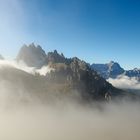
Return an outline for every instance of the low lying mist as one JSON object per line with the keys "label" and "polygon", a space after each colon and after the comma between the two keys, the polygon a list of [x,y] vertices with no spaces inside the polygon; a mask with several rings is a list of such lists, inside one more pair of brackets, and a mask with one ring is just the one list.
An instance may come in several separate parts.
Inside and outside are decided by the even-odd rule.
{"label": "low lying mist", "polygon": [[109,82],[114,86],[118,88],[125,89],[131,89],[140,90],[140,83],[137,78],[133,77],[131,78],[127,76],[119,76],[121,77],[117,77],[116,79],[109,78],[108,81]]}
{"label": "low lying mist", "polygon": [[30,74],[31,74],[35,75],[33,74],[37,73],[43,76],[44,76],[52,70],[53,72],[53,69],[48,66],[44,66],[40,68],[30,67],[29,67],[22,61],[18,62],[14,60],[0,60],[0,68],[3,68],[5,66],[12,67],[26,72]]}
{"label": "low lying mist", "polygon": [[82,102],[78,102],[78,100],[66,99],[65,98],[61,99],[59,97],[52,100],[49,97],[49,101],[45,103],[33,97],[29,96],[31,94],[21,88],[17,90],[17,93],[10,92],[9,86],[4,87],[5,84],[0,86],[1,90],[0,115],[0,139],[5,140],[66,140],[94,140],[92,139],[99,140],[125,140],[140,139],[140,132],[139,134],[140,126],[140,103],[126,100],[121,100],[108,103],[102,102],[95,103],[95,102],[86,103]]}
{"label": "low lying mist", "polygon": [[[28,85],[24,86],[25,83],[19,83],[22,81],[14,81],[15,77],[12,74],[13,78],[9,77],[9,81],[4,80],[0,79],[0,139],[3,140],[94,140],[130,140],[134,139],[135,140],[140,139],[140,132],[139,134],[140,126],[140,106],[139,102],[124,100],[113,101],[109,103],[105,102],[93,102],[87,103],[79,101],[80,96],[78,96],[74,92],[76,99],[70,98],[60,98],[60,96],[56,96],[55,99],[49,98],[49,95],[45,103],[40,99],[35,96],[33,92],[37,92],[39,96],[42,95],[43,89],[39,84],[40,89],[38,91],[31,89],[33,87],[38,87],[35,85],[35,81],[31,84],[30,78],[25,80]],[[0,61],[0,68],[5,68],[2,66],[11,66],[18,69],[23,70],[29,73],[32,73],[33,68],[26,67],[22,63],[22,67],[14,62],[4,61]],[[27,75],[21,74],[27,78],[33,75]],[[46,72],[47,71],[45,68],[41,68]],[[1,75],[3,79],[5,75]],[[29,86],[28,89],[24,87]],[[48,92],[47,94],[53,94]],[[10,68],[9,72],[12,70]]]}
{"label": "low lying mist", "polygon": [[20,106],[20,104],[17,104],[17,107],[11,108],[1,108],[0,113],[0,139],[5,140],[46,140],[87,140],[94,140],[92,139],[99,140],[125,140],[140,139],[140,132],[139,134],[140,126],[140,104],[131,102],[124,102],[104,104],[91,104],[87,105],[77,104],[74,102],[65,102],[65,104],[61,104],[57,106],[52,106],[48,104],[44,105],[37,103],[33,103],[27,106]]}

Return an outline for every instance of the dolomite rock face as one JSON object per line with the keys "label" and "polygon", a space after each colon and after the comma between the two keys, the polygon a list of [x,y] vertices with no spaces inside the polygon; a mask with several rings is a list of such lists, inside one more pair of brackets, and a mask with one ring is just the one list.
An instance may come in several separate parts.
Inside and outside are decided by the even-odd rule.
{"label": "dolomite rock face", "polygon": [[17,56],[16,60],[18,61],[22,61],[26,63],[28,65],[26,66],[35,67],[40,67],[44,65],[46,60],[46,54],[44,50],[38,45],[39,46],[35,46],[33,43],[29,45],[30,46],[25,45],[21,48]]}
{"label": "dolomite rock face", "polygon": [[[34,44],[30,44],[32,45],[22,47],[17,57],[18,62],[19,61],[24,61],[28,66],[33,67],[39,67],[46,66],[46,65],[53,69],[53,71],[52,71],[45,76],[47,82],[51,84],[55,89],[59,91],[60,87],[62,87],[61,92],[71,93],[74,90],[78,92],[85,99],[91,100],[96,99],[94,100],[102,99],[104,100],[108,92],[109,94],[110,92],[110,96],[113,96],[120,91],[115,88],[103,78],[97,74],[97,72],[91,68],[89,64],[81,60],[76,57],[72,58],[65,58],[63,54],[59,54],[56,50],[52,52],[48,52],[46,55],[45,51],[39,46],[35,46]],[[59,85],[56,89],[55,85]]]}
{"label": "dolomite rock face", "polygon": [[99,74],[104,78],[106,79],[111,78],[115,78],[119,75],[125,72],[125,70],[117,63],[112,61],[106,64],[93,64],[91,65],[91,69],[96,70],[98,73]]}

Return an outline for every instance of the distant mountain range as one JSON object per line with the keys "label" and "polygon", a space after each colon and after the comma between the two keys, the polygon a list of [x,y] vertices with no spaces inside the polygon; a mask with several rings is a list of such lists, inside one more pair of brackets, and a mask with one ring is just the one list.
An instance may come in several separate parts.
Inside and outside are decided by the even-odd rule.
{"label": "distant mountain range", "polygon": [[[24,45],[20,50],[16,59],[18,61],[24,61],[28,66],[33,67],[39,67],[37,68],[44,66],[42,65],[46,65],[51,62],[52,63],[64,63],[69,64],[75,58],[71,59],[65,58],[63,54],[62,53],[60,54],[55,50],[54,52],[50,52],[46,54],[44,50],[39,45],[35,46],[33,43],[29,45]],[[92,70],[98,71],[96,72],[101,76],[106,79],[111,78],[116,78],[121,75],[124,75],[130,77],[135,77],[139,79],[140,79],[140,69],[134,68],[136,69],[130,70],[125,70],[116,62],[112,61],[106,64],[95,64],[95,63],[90,66]]]}
{"label": "distant mountain range", "polygon": [[113,61],[108,64],[96,64],[90,65],[84,61],[83,61],[76,57],[70,58],[66,58],[62,53],[60,54],[55,50],[51,52],[46,53],[40,46],[33,44],[28,45],[24,45],[20,50],[15,60],[18,63],[23,62],[29,67],[37,69],[38,71],[44,67],[50,68],[49,72],[46,72],[45,75],[41,75],[38,73],[33,73],[35,74],[28,73],[23,70],[16,67],[6,66],[0,69],[0,82],[4,81],[8,82],[7,89],[10,84],[10,90],[12,86],[13,93],[18,93],[18,86],[19,88],[19,96],[21,91],[20,89],[24,87],[24,90],[32,96],[33,95],[37,96],[40,98],[49,100],[49,98],[57,97],[61,98],[64,96],[77,98],[77,97],[88,101],[97,100],[109,100],[115,97],[129,96],[133,96],[132,95],[114,87],[108,82],[105,79],[112,77],[114,78],[121,74],[133,75],[138,73],[136,70],[132,71],[125,71],[118,63],[114,63]]}
{"label": "distant mountain range", "polygon": [[52,84],[56,83],[60,86],[61,84],[61,87],[66,86],[65,89],[66,91],[73,90],[73,89],[81,93],[82,97],[89,99],[102,99],[109,98],[110,95],[114,96],[118,95],[115,93],[121,94],[121,91],[114,87],[103,78],[97,74],[97,72],[91,68],[89,64],[81,60],[76,57],[71,58],[67,58],[61,53],[60,55],[55,49],[53,52],[49,52],[46,54],[44,50],[39,46],[35,46],[33,43],[29,45],[24,45],[20,50],[16,58],[17,62],[23,61],[30,67],[35,67],[40,68],[44,66],[48,66],[52,69],[54,69],[54,71],[50,71],[52,72],[46,74],[47,80],[51,82]]}
{"label": "distant mountain range", "polygon": [[[57,87],[60,87],[56,90],[61,89],[61,93],[64,90],[69,91],[69,92],[74,89],[81,93],[81,95],[87,98],[90,96],[90,98],[101,98],[105,97],[106,92],[107,92],[112,89],[113,89],[113,86],[107,82],[102,78],[93,70],[91,70],[90,66],[85,62],[75,57],[73,58],[65,58],[63,54],[59,54],[55,49],[53,52],[48,52],[47,55],[43,49],[39,46],[35,46],[34,44],[30,44],[29,46],[24,45],[20,50],[18,55],[16,59],[18,62],[23,61],[30,67],[36,67],[40,68],[43,66],[48,66],[53,69],[55,70],[53,71],[52,71],[46,75],[47,79],[48,82],[49,80],[51,84],[52,82],[52,88],[54,85],[54,83],[57,83]],[[63,89],[59,88],[61,87],[65,88]]]}
{"label": "distant mountain range", "polygon": [[98,72],[98,74],[102,76],[102,77],[106,79],[111,78],[117,78],[119,76],[127,76],[131,78],[132,77],[137,77],[135,78],[140,79],[140,69],[136,68],[132,70],[124,70],[119,64],[119,63],[111,61],[110,63],[104,64],[93,64],[91,65],[91,69],[92,69]]}
{"label": "distant mountain range", "polygon": [[[33,43],[29,45],[24,45],[20,50],[16,59],[18,61],[24,61],[28,66],[33,67],[43,67],[41,66],[46,65],[51,62],[52,63],[63,63],[68,64],[72,61],[76,59],[78,60],[77,58],[69,59],[65,58],[63,54],[59,54],[56,50],[54,52],[50,52],[46,54],[44,50],[39,45],[35,46]],[[116,78],[121,75],[124,75],[130,77],[135,77],[139,79],[140,79],[140,69],[134,68],[136,69],[130,70],[125,70],[116,62],[112,61],[106,64],[95,64],[95,63],[90,66],[92,70],[98,71],[96,72],[101,76],[106,79],[111,78]]]}

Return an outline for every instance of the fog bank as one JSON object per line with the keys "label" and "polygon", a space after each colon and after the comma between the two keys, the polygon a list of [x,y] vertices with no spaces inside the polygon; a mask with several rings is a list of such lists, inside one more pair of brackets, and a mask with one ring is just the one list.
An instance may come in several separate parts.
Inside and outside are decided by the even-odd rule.
{"label": "fog bank", "polygon": [[136,90],[140,89],[140,82],[138,81],[139,80],[134,77],[131,78],[126,76],[119,76],[121,77],[117,77],[116,79],[109,78],[108,81],[109,82],[114,86],[118,88],[125,89],[138,89]]}
{"label": "fog bank", "polygon": [[40,74],[40,75],[44,76],[51,71],[55,70],[53,69],[48,66],[44,66],[40,68],[33,67],[29,67],[22,61],[18,62],[15,60],[0,60],[0,68],[4,68],[2,67],[7,66],[13,67],[17,69],[21,70],[34,75],[36,73]]}
{"label": "fog bank", "polygon": [[[0,140],[130,140],[134,139],[135,140],[140,139],[140,103],[132,101],[121,100],[108,103],[98,102],[99,103],[92,102],[88,103],[78,101],[80,98],[79,94],[73,93],[75,98],[60,98],[59,94],[54,98],[48,95],[54,94],[48,91],[42,91],[47,87],[42,87],[42,83],[38,86],[39,83],[35,83],[35,79],[29,79],[35,76],[27,74],[21,74],[14,70],[14,73],[8,77],[6,82],[6,78],[2,75],[4,72],[0,75],[2,77],[0,83]],[[2,69],[6,66],[10,66],[33,74],[32,71],[37,71],[44,76],[44,72],[48,72],[48,69],[44,68],[40,69],[29,68],[23,64],[18,64],[13,61],[12,62],[6,61],[0,61],[0,69]],[[24,76],[26,82],[20,81],[14,81],[20,74]],[[42,95],[44,97],[42,93],[43,92],[47,95],[42,102],[41,98],[36,98]],[[11,71],[13,69],[9,69],[7,73]],[[35,90],[31,87],[37,87]],[[35,91],[38,95],[33,94]],[[25,88],[27,85],[28,89]],[[44,100],[46,101],[44,104]]]}
{"label": "fog bank", "polygon": [[118,104],[113,103],[111,104],[102,105],[100,109],[96,108],[95,105],[85,106],[73,104],[66,104],[62,107],[55,107],[40,105],[36,105],[25,107],[11,109],[1,110],[0,113],[0,139],[5,140],[46,140],[88,140],[94,140],[92,139],[99,140],[125,140],[140,139],[140,132],[139,134],[140,126],[140,108],[139,104],[130,103],[130,102]]}

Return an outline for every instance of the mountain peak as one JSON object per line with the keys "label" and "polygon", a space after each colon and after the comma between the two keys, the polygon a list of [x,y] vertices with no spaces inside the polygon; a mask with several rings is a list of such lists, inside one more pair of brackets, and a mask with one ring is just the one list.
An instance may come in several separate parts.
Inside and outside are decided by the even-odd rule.
{"label": "mountain peak", "polygon": [[118,62],[113,61],[110,61],[110,62],[106,64],[110,66],[116,65],[120,66]]}
{"label": "mountain peak", "polygon": [[40,45],[37,45],[37,46],[33,43],[32,43],[28,45],[23,45],[18,54],[16,59],[18,60],[16,61],[24,61],[27,65],[33,67],[37,67],[35,66],[39,67],[43,65],[46,59],[46,54],[45,52]]}
{"label": "mountain peak", "polygon": [[65,58],[63,54],[59,54],[56,49],[52,52],[49,52],[46,54],[42,47],[33,43],[31,43],[33,44],[25,45],[21,48],[17,57],[18,62],[19,61],[24,61],[27,65],[31,67],[35,67],[39,68],[45,65],[47,65],[54,70],[47,74],[45,78],[48,78],[48,82],[59,85],[61,86],[59,87],[68,86],[63,89],[69,90],[73,89],[79,92],[80,92],[83,97],[88,99],[89,97],[93,99],[105,99],[105,95],[107,92],[115,90],[115,88],[103,78],[98,75],[95,71],[91,69],[89,65],[84,61],[83,61],[76,57],[70,58]]}
{"label": "mountain peak", "polygon": [[104,64],[93,64],[92,63],[91,68],[95,70],[102,76],[107,79],[110,77],[112,78],[116,78],[116,77],[124,72],[124,70],[119,64],[119,63],[112,61],[108,62],[110,63]]}
{"label": "mountain peak", "polygon": [[113,70],[111,69],[115,70],[116,68],[116,70],[121,69],[123,69],[120,65],[119,63],[112,61],[111,62],[107,64],[110,70]]}
{"label": "mountain peak", "polygon": [[110,63],[104,64],[93,64],[92,63],[91,68],[97,71],[98,73],[99,74],[106,79],[111,78],[115,78],[119,76],[120,75],[124,75],[129,77],[133,77],[140,78],[140,69],[136,68],[135,68],[131,70],[124,70],[119,64],[119,63],[112,61],[108,62]]}
{"label": "mountain peak", "polygon": [[57,50],[52,51],[54,52],[48,52],[48,53],[46,57],[47,63],[63,63],[67,60],[66,59],[63,54],[59,54],[57,51]]}
{"label": "mountain peak", "polygon": [[111,60],[109,63],[110,64],[112,64],[117,63]]}

